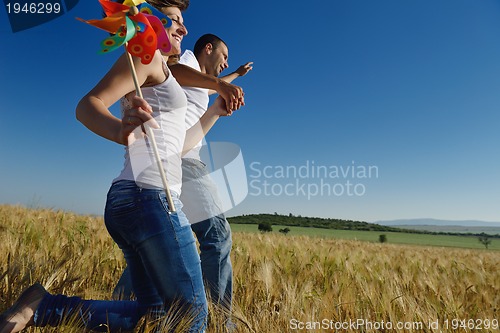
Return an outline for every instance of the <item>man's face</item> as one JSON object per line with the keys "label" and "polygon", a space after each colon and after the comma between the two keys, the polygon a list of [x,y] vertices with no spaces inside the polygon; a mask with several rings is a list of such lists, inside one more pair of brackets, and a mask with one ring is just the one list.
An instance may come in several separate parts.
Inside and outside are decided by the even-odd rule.
{"label": "man's face", "polygon": [[207,58],[207,63],[205,67],[206,73],[213,76],[218,77],[222,71],[228,67],[228,50],[227,46],[223,43],[219,43],[215,48],[212,44],[212,48]]}

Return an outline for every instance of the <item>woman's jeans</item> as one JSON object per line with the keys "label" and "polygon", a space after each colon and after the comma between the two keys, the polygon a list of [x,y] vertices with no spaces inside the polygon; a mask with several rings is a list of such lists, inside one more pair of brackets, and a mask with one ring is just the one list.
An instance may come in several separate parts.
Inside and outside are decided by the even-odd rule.
{"label": "woman's jeans", "polygon": [[168,213],[168,207],[165,195],[162,190],[140,188],[132,181],[119,181],[113,184],[108,194],[105,212],[105,224],[111,236],[123,252],[131,275],[133,288],[136,295],[136,301],[98,301],[92,300],[84,301],[79,298],[60,295],[46,295],[35,313],[35,326],[56,326],[65,322],[65,318],[76,316],[86,328],[98,331],[132,330],[143,315],[154,310],[163,309],[159,313],[172,312],[194,319],[190,332],[201,332],[205,329],[207,313],[207,302],[203,286],[200,260],[190,225],[181,210],[182,204],[173,193],[177,213]]}
{"label": "woman's jeans", "polygon": [[[183,181],[183,190],[181,198],[184,205],[183,210],[189,218],[192,230],[196,234],[200,247],[201,264],[204,281],[214,304],[220,305],[230,313],[232,301],[232,280],[233,274],[230,256],[232,241],[230,225],[222,213],[220,201],[217,192],[217,188],[210,176],[207,167],[203,162],[193,159],[182,159]],[[133,289],[128,266],[124,271],[114,290],[113,295],[115,299],[131,299]]]}

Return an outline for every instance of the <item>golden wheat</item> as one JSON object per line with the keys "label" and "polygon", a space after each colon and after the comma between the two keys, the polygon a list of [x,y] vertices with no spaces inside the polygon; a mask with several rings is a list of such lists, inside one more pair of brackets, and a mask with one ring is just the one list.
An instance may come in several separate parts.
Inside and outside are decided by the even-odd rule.
{"label": "golden wheat", "polygon": [[[494,325],[499,318],[500,296],[500,255],[495,251],[406,246],[278,235],[235,233],[232,257],[234,270],[234,320],[238,326],[237,332],[500,332]],[[113,288],[124,267],[123,255],[110,238],[103,225],[102,218],[78,215],[66,212],[40,209],[35,210],[16,206],[0,206],[0,310],[7,308],[25,287],[38,280],[51,292],[82,296],[88,298],[110,299]],[[223,315],[210,305],[211,323],[207,333],[224,332]],[[27,329],[27,332],[81,332],[76,326],[64,328]],[[141,331],[148,332],[147,325],[139,325]]]}

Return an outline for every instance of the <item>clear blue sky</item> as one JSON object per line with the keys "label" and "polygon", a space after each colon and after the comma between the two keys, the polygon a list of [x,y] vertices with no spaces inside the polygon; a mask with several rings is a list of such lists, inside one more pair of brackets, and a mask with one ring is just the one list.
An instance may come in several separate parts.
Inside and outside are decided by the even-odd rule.
{"label": "clear blue sky", "polygon": [[[245,89],[247,105],[230,118],[222,119],[208,137],[212,141],[230,141],[241,147],[247,170],[249,193],[245,201],[228,214],[273,213],[365,220],[429,217],[441,219],[500,221],[500,3],[496,0],[427,0],[411,1],[391,0],[269,1],[260,9],[256,2],[223,0],[193,1],[184,18],[190,34],[183,41],[184,48],[190,48],[201,34],[209,32],[222,36],[230,47],[229,72],[247,61],[254,61],[254,71],[236,82]],[[4,6],[0,11],[0,35],[3,45],[0,49],[0,141],[0,203],[15,203],[98,214],[102,214],[107,188],[122,166],[123,148],[94,135],[75,120],[74,110],[78,101],[104,74],[119,54],[97,55],[99,43],[107,34],[77,21],[75,17],[98,18],[101,10],[98,2],[84,0],[64,16],[43,25],[18,33],[11,33]],[[303,171],[299,178],[279,172],[283,169]],[[328,170],[328,174],[312,175],[313,167]],[[342,176],[340,172],[353,169],[357,172]],[[371,166],[372,174],[359,172]]]}

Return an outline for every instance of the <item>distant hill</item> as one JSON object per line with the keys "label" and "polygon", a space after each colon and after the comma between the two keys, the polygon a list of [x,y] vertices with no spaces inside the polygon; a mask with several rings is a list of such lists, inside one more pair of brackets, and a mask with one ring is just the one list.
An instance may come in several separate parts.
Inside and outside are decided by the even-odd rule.
{"label": "distant hill", "polygon": [[377,221],[374,223],[387,226],[450,226],[473,227],[500,227],[500,222],[490,222],[474,220],[443,220],[428,218],[421,218],[417,219],[405,219],[393,220]]}

